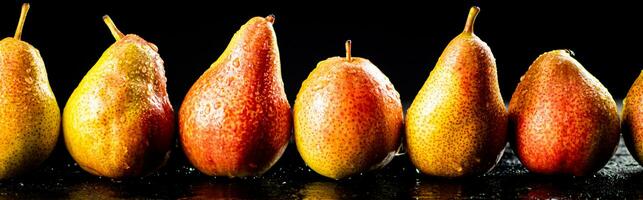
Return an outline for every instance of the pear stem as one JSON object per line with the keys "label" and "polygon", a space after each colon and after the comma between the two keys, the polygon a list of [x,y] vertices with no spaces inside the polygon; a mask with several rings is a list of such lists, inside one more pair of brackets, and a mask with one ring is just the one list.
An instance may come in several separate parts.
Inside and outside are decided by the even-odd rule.
{"label": "pear stem", "polygon": [[269,14],[271,15],[268,15],[265,19],[272,24],[274,24],[275,19],[275,15],[273,14]]}
{"label": "pear stem", "polygon": [[106,24],[110,30],[111,33],[116,40],[118,40],[124,36],[124,35],[116,26],[112,20],[108,15],[104,15],[103,18],[103,20]]}
{"label": "pear stem", "polygon": [[29,11],[30,5],[29,3],[23,3],[20,16],[17,27],[15,33],[14,38],[18,40],[20,40],[21,39],[23,27],[25,22],[28,11]]}
{"label": "pear stem", "polygon": [[472,6],[470,9],[466,23],[464,29],[463,33],[473,33],[474,29],[474,24],[477,16],[480,11],[480,8],[476,6]]}
{"label": "pear stem", "polygon": [[351,52],[352,46],[352,42],[351,40],[347,40],[345,43],[346,54],[346,58],[348,62],[351,62],[352,60]]}

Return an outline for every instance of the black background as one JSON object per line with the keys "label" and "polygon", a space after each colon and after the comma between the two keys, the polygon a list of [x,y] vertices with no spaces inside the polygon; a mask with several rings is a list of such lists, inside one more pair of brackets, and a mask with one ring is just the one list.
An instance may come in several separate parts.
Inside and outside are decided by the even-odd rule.
{"label": "black background", "polygon": [[[412,2],[398,1],[374,2],[333,2],[329,1],[289,3],[270,1],[255,2],[241,1],[215,1],[208,3],[189,1],[164,2],[111,0],[79,2],[77,1],[33,1],[24,29],[22,38],[39,49],[46,65],[51,85],[61,107],[86,73],[114,40],[101,18],[105,14],[109,14],[123,33],[134,33],[157,45],[164,60],[170,97],[176,111],[189,88],[222,52],[237,29],[253,16],[276,15],[275,28],[280,48],[283,78],[287,95],[292,104],[302,82],[318,62],[332,56],[344,56],[344,40],[353,39],[353,55],[368,58],[387,75],[401,94],[402,101],[408,104],[416,95],[447,43],[461,32],[470,6],[477,5],[482,8],[475,29],[477,35],[489,44],[496,58],[502,96],[508,101],[521,76],[536,57],[546,51],[563,48],[574,50],[578,60],[609,89],[616,100],[622,99],[643,67],[640,48],[643,43],[640,28],[643,24],[641,6],[625,1],[594,2],[590,1],[438,1]],[[585,179],[551,177],[528,173],[520,164],[516,156],[508,148],[496,169],[481,178],[457,180],[444,180],[418,175],[406,155],[399,156],[383,170],[342,181],[332,181],[316,174],[305,166],[292,142],[279,162],[267,173],[257,179],[212,179],[192,169],[177,144],[167,166],[159,172],[139,180],[119,182],[94,177],[79,168],[66,151],[61,138],[51,158],[37,171],[9,182],[0,182],[0,196],[8,194],[18,198],[73,198],[80,191],[81,199],[128,198],[175,198],[194,195],[212,199],[221,198],[266,198],[285,199],[306,196],[306,192],[319,192],[344,198],[385,199],[401,199],[405,197],[454,198],[470,197],[484,199],[517,198],[515,196],[590,199],[604,196],[610,199],[626,196],[640,197],[643,184],[643,171],[622,144],[611,162],[600,172]],[[0,5],[0,38],[13,36],[23,1],[1,0]]]}
{"label": "black background", "polygon": [[[615,99],[622,99],[643,67],[640,50],[643,38],[637,29],[642,25],[638,6],[616,1],[604,2],[580,1],[575,2],[535,1],[508,2],[500,1],[448,1],[415,3],[400,1],[380,2],[306,2],[296,3],[229,1],[219,3],[135,1],[93,1],[81,2],[31,1],[32,5],[24,28],[23,39],[39,49],[46,65],[51,85],[61,107],[82,78],[114,40],[101,18],[103,14],[109,14],[123,33],[134,33],[157,45],[165,62],[170,97],[176,111],[190,86],[224,50],[233,34],[252,16],[276,15],[275,27],[281,55],[283,78],[287,95],[292,104],[302,82],[318,62],[332,56],[344,56],[344,40],[353,39],[353,55],[368,58],[388,76],[400,93],[403,102],[410,102],[425,81],[442,51],[449,41],[462,31],[468,10],[472,4],[482,7],[475,28],[476,34],[490,46],[496,58],[501,91],[505,101],[508,101],[520,77],[539,54],[553,49],[566,48],[574,51],[578,60],[609,89]],[[0,6],[0,38],[13,36],[22,1],[1,1]]]}

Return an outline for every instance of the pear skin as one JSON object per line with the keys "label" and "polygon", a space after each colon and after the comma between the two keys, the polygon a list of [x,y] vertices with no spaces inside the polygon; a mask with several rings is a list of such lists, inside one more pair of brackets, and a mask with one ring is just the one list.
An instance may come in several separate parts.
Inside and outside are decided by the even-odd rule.
{"label": "pear skin", "polygon": [[267,171],[282,155],[289,141],[292,127],[292,116],[283,85],[278,47],[275,33],[273,28],[274,16],[264,17],[253,17],[234,35],[225,51],[193,85],[184,99],[179,114],[180,140],[184,151],[190,162],[200,171],[208,175],[217,176],[239,177],[260,175]]}
{"label": "pear skin", "polygon": [[479,8],[473,6],[470,11],[464,31],[450,42],[443,52],[433,70],[414,100],[407,112],[406,125],[406,145],[409,156],[414,165],[424,174],[435,176],[450,177],[456,177],[480,175],[492,169],[500,158],[507,142],[507,112],[500,93],[495,60],[489,47],[473,33],[473,27]]}
{"label": "pear skin", "polygon": [[38,50],[29,44],[21,40],[22,28],[30,5],[25,3],[22,8],[22,13],[18,25],[15,36],[6,38],[0,41],[0,80],[0,115],[2,119],[0,123],[0,180],[11,178],[22,174],[34,169],[47,159],[55,147],[60,131],[60,111],[54,95],[50,86],[44,63]]}
{"label": "pear skin", "polygon": [[400,138],[403,127],[403,112],[399,94],[385,75],[367,59],[350,56],[350,41],[347,41],[347,57],[333,57],[320,62],[303,83],[295,101],[294,110],[294,120],[295,140],[298,151],[308,166],[319,174],[334,179],[341,179],[356,174],[383,167],[393,159],[400,145]]}
{"label": "pear skin", "polygon": [[622,120],[622,132],[625,143],[630,153],[639,164],[643,163],[643,71],[635,81],[628,92],[626,97],[623,101]]}
{"label": "pear skin", "polygon": [[144,176],[163,166],[169,157],[170,152],[174,139],[174,113],[170,103],[166,89],[166,80],[163,61],[157,51],[157,47],[134,34],[123,35],[115,26],[108,16],[102,17],[117,41],[106,50],[95,65],[90,69],[68,100],[63,113],[63,128],[65,141],[68,151],[81,168],[95,175],[113,178],[124,178]]}
{"label": "pear skin", "polygon": [[531,65],[519,83],[512,96],[509,106],[510,127],[515,134],[512,144],[521,162],[530,172],[551,175],[563,175],[584,176],[592,174],[604,166],[613,154],[619,141],[620,125],[616,104],[607,89],[578,62],[570,54],[569,50],[555,50],[540,55]]}

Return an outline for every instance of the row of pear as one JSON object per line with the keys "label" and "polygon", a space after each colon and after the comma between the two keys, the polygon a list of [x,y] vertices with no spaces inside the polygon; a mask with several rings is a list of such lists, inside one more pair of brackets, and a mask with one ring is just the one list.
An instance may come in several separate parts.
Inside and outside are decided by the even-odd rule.
{"label": "row of pear", "polygon": [[[368,60],[351,56],[351,41],[346,42],[346,57],[333,57],[320,62],[303,83],[294,103],[292,112],[283,87],[276,36],[273,28],[274,16],[252,18],[234,35],[225,51],[193,85],[185,97],[178,113],[178,128],[180,145],[192,165],[206,175],[235,177],[260,175],[269,170],[284,152],[293,131],[298,152],[309,167],[323,176],[338,179],[386,166],[404,146],[412,163],[424,174],[447,177],[477,176],[491,170],[501,158],[506,144],[510,142],[524,166],[534,173],[582,176],[594,173],[605,165],[612,155],[618,143],[621,126],[615,102],[605,87],[576,61],[568,50],[555,50],[543,54],[536,59],[521,79],[512,97],[507,111],[500,94],[494,57],[490,49],[472,30],[480,8],[472,6],[463,31],[449,43],[404,117],[399,94],[385,75]],[[5,120],[0,121],[0,180],[14,177],[36,168],[48,157],[54,148],[61,128],[68,151],[81,168],[92,174],[114,178],[144,176],[163,166],[169,157],[176,128],[175,114],[168,98],[163,62],[155,45],[134,34],[122,34],[107,15],[103,18],[116,41],[107,49],[74,90],[61,114],[47,79],[45,67],[37,49],[20,40],[29,5],[24,3],[15,35],[0,41],[0,104]],[[624,104],[622,125],[624,138],[633,157],[640,162],[643,156],[643,81],[639,77],[632,87]]]}

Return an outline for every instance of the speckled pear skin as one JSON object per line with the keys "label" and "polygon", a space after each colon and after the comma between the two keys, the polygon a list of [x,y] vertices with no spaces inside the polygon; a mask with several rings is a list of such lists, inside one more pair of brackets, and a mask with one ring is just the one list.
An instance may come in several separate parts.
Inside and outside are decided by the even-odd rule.
{"label": "speckled pear skin", "polygon": [[225,51],[194,84],[185,97],[179,113],[180,139],[183,149],[188,159],[199,171],[212,176],[240,177],[261,175],[271,167],[282,155],[289,141],[292,128],[292,116],[282,81],[278,47],[275,33],[272,25],[274,16],[252,18],[234,35]]}
{"label": "speckled pear skin", "polygon": [[321,175],[335,179],[341,179],[362,172],[383,167],[392,160],[400,145],[401,132],[403,128],[403,111],[400,101],[400,96],[386,76],[374,65],[367,59],[353,57],[351,61],[341,57],[333,57],[319,63],[303,83],[295,101],[294,110],[294,118],[295,140],[299,153],[308,166]]}
{"label": "speckled pear skin", "polygon": [[408,154],[412,162],[422,173],[433,176],[448,177],[459,177],[480,175],[492,169],[500,158],[507,143],[507,111],[501,96],[499,88],[495,59],[489,47],[471,31],[465,31],[453,39],[447,46],[440,57],[431,73],[407,111],[406,124],[406,145]]}
{"label": "speckled pear skin", "polygon": [[156,46],[133,34],[129,34],[118,40],[106,50],[95,65],[90,69],[68,100],[63,113],[63,126],[65,143],[70,154],[81,168],[95,175],[113,178],[127,178],[147,175],[162,166],[168,159],[174,138],[174,114],[166,90],[166,78],[162,60],[156,50]]}
{"label": "speckled pear skin", "polygon": [[628,92],[626,97],[623,101],[622,120],[622,132],[625,143],[630,153],[639,163],[643,163],[643,74],[642,72],[635,81]]}
{"label": "speckled pear skin", "polygon": [[515,138],[512,144],[523,165],[532,173],[582,176],[589,175],[597,171],[605,165],[615,151],[619,139],[620,125],[616,104],[607,89],[565,50],[555,50],[540,55],[529,68],[521,80],[512,96],[509,106],[510,127],[515,134]]}
{"label": "speckled pear skin", "polygon": [[29,44],[20,40],[9,37],[0,41],[0,78],[0,115],[2,119],[0,123],[0,180],[17,176],[35,168],[48,158],[55,146],[59,136],[61,115],[56,100],[49,83],[44,63],[38,50]]}

